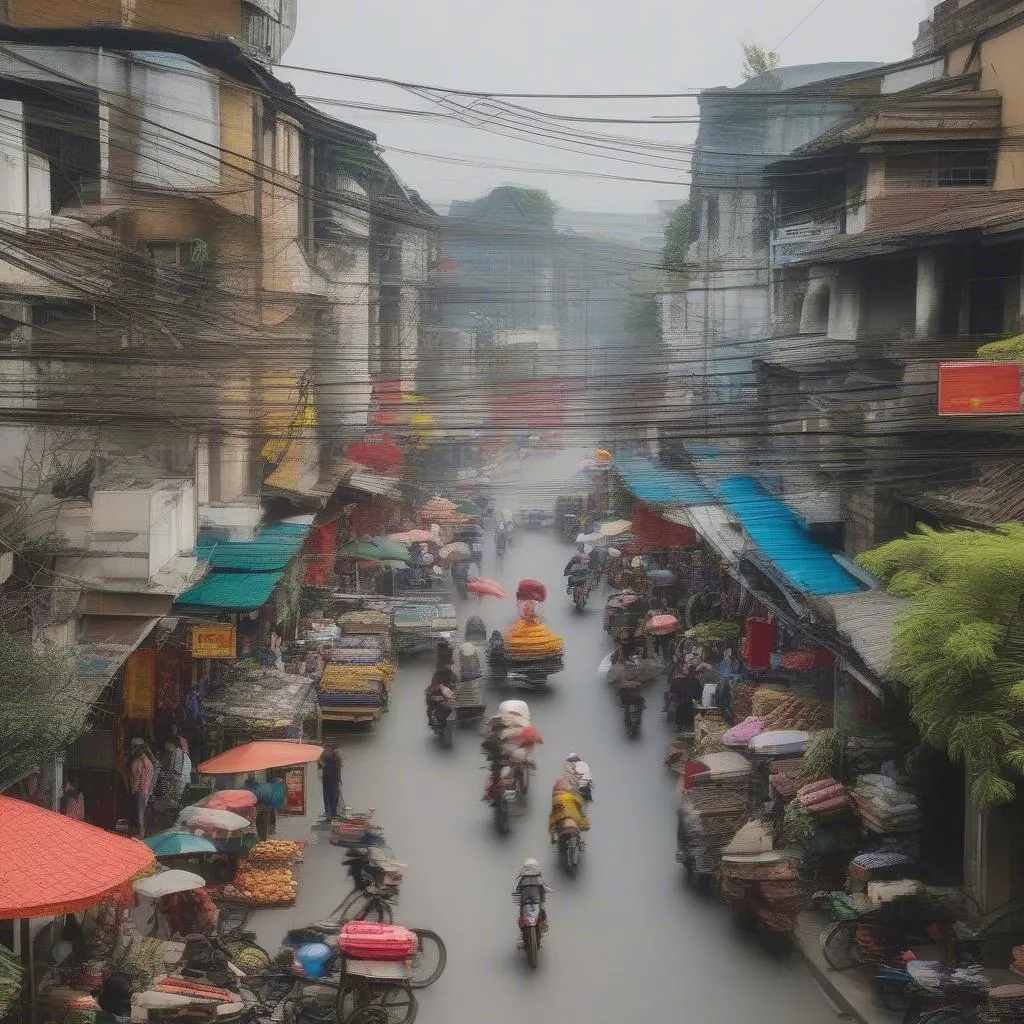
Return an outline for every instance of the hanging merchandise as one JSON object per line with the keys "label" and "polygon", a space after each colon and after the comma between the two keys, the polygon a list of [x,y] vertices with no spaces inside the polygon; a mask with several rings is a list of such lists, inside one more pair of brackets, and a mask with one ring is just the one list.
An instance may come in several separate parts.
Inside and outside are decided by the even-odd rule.
{"label": "hanging merchandise", "polygon": [[771,656],[776,644],[776,626],[773,619],[751,617],[746,620],[744,636],[741,646],[742,657],[750,670],[759,671],[769,669],[771,662]]}
{"label": "hanging merchandise", "polygon": [[333,567],[338,528],[337,519],[315,526],[308,539],[304,583],[309,585],[326,586],[329,582]]}

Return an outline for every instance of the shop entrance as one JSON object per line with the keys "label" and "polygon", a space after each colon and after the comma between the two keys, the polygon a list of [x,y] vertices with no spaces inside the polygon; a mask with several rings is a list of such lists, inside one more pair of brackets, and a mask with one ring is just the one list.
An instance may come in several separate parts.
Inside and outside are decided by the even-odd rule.
{"label": "shop entrance", "polygon": [[963,884],[965,810],[966,802],[966,778],[963,764],[951,762],[943,752],[925,745],[920,755],[919,770],[922,809],[924,824],[921,835],[922,857],[928,868],[928,880],[934,885],[959,886]]}

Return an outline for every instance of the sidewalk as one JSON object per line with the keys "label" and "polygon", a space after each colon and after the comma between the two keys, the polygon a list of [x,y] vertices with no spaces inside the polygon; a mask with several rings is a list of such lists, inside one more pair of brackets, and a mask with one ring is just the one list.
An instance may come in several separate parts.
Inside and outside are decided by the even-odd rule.
{"label": "sidewalk", "polygon": [[799,915],[793,937],[794,944],[807,962],[816,981],[839,1011],[860,1024],[897,1024],[901,1019],[900,1015],[883,1009],[874,996],[869,976],[860,970],[835,971],[829,967],[821,950],[819,936],[831,919],[827,912],[809,911]]}

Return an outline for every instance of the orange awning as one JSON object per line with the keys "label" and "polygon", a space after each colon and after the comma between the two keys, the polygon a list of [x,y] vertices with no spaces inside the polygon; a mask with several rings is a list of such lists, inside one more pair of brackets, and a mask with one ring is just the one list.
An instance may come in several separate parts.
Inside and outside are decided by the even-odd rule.
{"label": "orange awning", "polygon": [[132,879],[155,861],[152,851],[138,840],[124,838],[87,824],[16,799],[0,797],[0,920],[35,918],[75,912],[93,906],[108,896],[117,895],[128,887]]}
{"label": "orange awning", "polygon": [[279,767],[283,767],[317,761],[324,750],[320,745],[282,741],[266,740],[247,743],[224,752],[200,764],[196,770],[203,774],[241,774]]}

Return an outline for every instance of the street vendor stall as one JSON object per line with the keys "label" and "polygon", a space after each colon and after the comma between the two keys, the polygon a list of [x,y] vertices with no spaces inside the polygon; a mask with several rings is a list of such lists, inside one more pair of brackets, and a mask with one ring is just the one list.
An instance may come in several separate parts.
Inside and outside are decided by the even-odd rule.
{"label": "street vendor stall", "polygon": [[439,641],[454,641],[458,623],[455,608],[449,604],[423,602],[396,604],[393,610],[392,630],[395,648],[400,655],[434,650]]}

